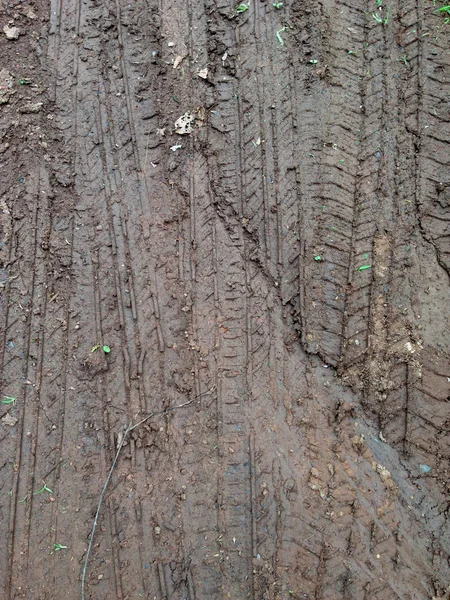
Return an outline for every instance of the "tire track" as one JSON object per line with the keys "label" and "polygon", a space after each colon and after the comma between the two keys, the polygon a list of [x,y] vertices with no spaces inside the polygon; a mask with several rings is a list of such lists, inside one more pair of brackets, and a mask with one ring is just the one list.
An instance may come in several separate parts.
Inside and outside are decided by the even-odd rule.
{"label": "tire track", "polygon": [[[427,69],[423,59],[423,47],[429,35],[427,15],[432,13],[425,11],[420,3],[410,2],[392,14],[393,23],[399,22],[399,26],[385,29],[390,33],[391,44],[387,41],[387,47],[393,49],[389,60],[399,62],[397,83],[393,84],[385,75],[385,94],[387,109],[383,111],[384,117],[383,131],[396,131],[395,139],[389,134],[382,146],[386,148],[396,147],[395,162],[384,168],[382,194],[390,188],[393,192],[394,202],[391,219],[396,225],[389,238],[376,237],[374,248],[375,275],[374,282],[378,281],[372,305],[371,328],[373,332],[368,364],[371,368],[370,383],[366,397],[376,397],[376,411],[380,429],[388,440],[410,457],[419,450],[410,439],[411,428],[416,431],[415,416],[427,411],[426,405],[435,402],[430,398],[425,404],[417,391],[422,377],[421,371],[426,370],[430,351],[422,353],[423,344],[434,343],[422,336],[422,316],[430,310],[420,298],[420,289],[417,285],[421,261],[440,262],[423,227],[417,234],[416,226],[424,207],[432,196],[423,193],[422,174],[422,154],[429,127],[425,127],[423,103],[416,100],[426,95],[424,84]],[[435,451],[427,458],[423,454],[419,460],[435,463],[434,456],[438,451],[436,446]],[[425,279],[434,287],[433,276]],[[431,201],[436,204],[436,190]],[[433,440],[435,434],[432,430],[428,432]],[[387,330],[383,323],[389,323]],[[388,176],[395,172],[394,178]],[[432,357],[436,350],[431,350]]]}
{"label": "tire track", "polygon": [[[95,326],[94,333],[95,337],[91,344],[89,338],[75,343],[77,348],[81,343],[84,347],[87,360],[82,367],[86,370],[88,379],[93,375],[101,374],[107,367],[105,358],[97,360],[95,353],[91,360],[90,350],[96,341],[101,344],[105,343],[105,335],[108,335],[109,327],[102,314],[102,307],[109,304],[109,298],[103,296],[100,276],[102,272],[101,257],[103,252],[92,246],[95,235],[102,238],[104,234],[94,234],[92,229],[87,236],[77,237],[74,244],[78,254],[84,257],[84,265],[80,265],[82,269],[90,263],[93,275],[92,286],[92,304],[94,308],[92,316]],[[83,196],[88,199],[84,206],[77,207],[85,211],[92,210],[94,205],[89,206],[89,198],[93,198],[89,186],[104,179],[101,175],[103,168],[102,158],[95,144],[91,144],[89,138],[93,136],[98,140],[100,136],[96,128],[96,116],[99,112],[98,108],[93,103],[90,119],[86,119],[85,105],[89,100],[89,91],[76,85],[75,92],[75,113],[79,112],[82,117],[79,124],[74,126],[76,136],[81,135],[82,142],[75,155],[75,161],[80,173],[84,175],[83,183],[84,191]],[[109,412],[111,408],[108,397],[108,391],[101,387],[91,386],[90,395],[94,392],[94,397],[100,399],[105,410],[98,410],[98,416],[104,414],[106,420],[103,420],[103,431],[110,432],[111,424],[117,421],[117,411]],[[117,570],[114,565],[117,564],[117,546],[114,535],[113,523],[110,519],[110,545],[113,549],[112,553],[111,572],[117,597],[123,596],[121,580]],[[84,62],[86,62],[85,50],[90,48],[91,42],[85,40],[80,64],[77,60],[75,67],[77,74],[81,65],[82,80],[86,81]],[[100,442],[101,465],[106,466],[108,459],[108,452],[105,456],[105,438],[94,433],[94,437]],[[97,213],[100,224],[96,231],[103,231],[102,223],[109,225],[111,220],[101,214],[97,208],[93,213],[95,224]],[[82,316],[75,329],[84,329],[83,324],[89,328],[89,314],[83,311]],[[88,18],[84,13],[78,16],[77,21],[83,29]],[[66,515],[62,515],[59,519],[61,530],[65,530]],[[94,422],[84,424],[99,430],[94,424],[98,417],[93,411],[92,415]],[[89,254],[79,248],[80,241],[82,247],[86,244],[92,248]],[[71,493],[65,480],[62,486],[64,492],[70,497]],[[77,381],[76,388],[71,386],[72,390],[86,388],[86,384],[81,384]],[[115,391],[123,389],[123,379],[119,380]],[[86,79],[95,85],[95,80],[91,75]],[[114,239],[112,246],[116,249],[117,243]],[[120,348],[123,344],[117,343],[115,348]],[[81,192],[80,181],[76,187]],[[119,415],[122,410],[119,403]],[[89,34],[84,39],[89,40]],[[90,404],[95,407],[95,401]],[[97,122],[101,122],[101,115]],[[115,440],[111,439],[113,446]],[[77,337],[74,331],[73,337]],[[115,383],[114,378],[111,383]]]}
{"label": "tire track", "polygon": [[35,376],[30,372],[27,378],[35,381],[34,392],[29,401],[33,421],[24,422],[27,439],[26,453],[21,464],[22,473],[27,468],[27,474],[22,476],[22,487],[26,485],[24,493],[20,492],[26,526],[21,537],[17,536],[17,544],[24,554],[14,560],[18,572],[23,561],[26,565],[27,580],[22,576],[15,587],[22,587],[35,580],[34,572],[49,571],[48,557],[35,549],[41,544],[46,550],[53,547],[54,507],[46,492],[37,493],[45,485],[52,490],[51,498],[54,502],[53,491],[57,495],[57,476],[61,460],[60,447],[61,438],[58,429],[61,419],[61,404],[60,395],[62,369],[67,360],[67,346],[63,345],[66,338],[68,305],[65,289],[69,275],[64,276],[71,262],[65,230],[71,229],[71,218],[63,214],[68,206],[63,207],[62,214],[58,214],[58,209],[53,207],[55,194],[51,186],[48,174],[42,172],[39,188],[43,197],[47,199],[42,208],[43,212],[48,218],[48,227],[43,228],[43,240],[37,254],[44,271],[42,288],[36,287],[42,300],[33,311],[35,322],[34,328],[38,333],[31,351]]}
{"label": "tire track", "polygon": [[[25,318],[22,332],[18,338],[24,346],[19,356],[23,357],[22,365],[9,373],[9,365],[2,368],[3,381],[14,381],[17,377],[17,373],[22,373],[21,378],[25,385],[35,385],[35,363],[30,362],[30,352],[34,354],[35,348],[32,338],[33,321],[33,310],[40,305],[39,298],[42,287],[42,268],[36,269],[40,236],[38,232],[46,229],[45,217],[39,209],[42,201],[40,192],[41,174],[39,170],[34,178],[36,183],[32,184],[33,179],[31,176],[27,192],[28,200],[31,211],[31,244],[26,236],[19,240],[17,249],[23,265],[28,264],[30,268],[21,276],[21,283],[26,291],[26,298],[22,301],[28,312]],[[18,572],[25,571],[28,552],[26,541],[28,524],[25,510],[20,511],[25,517],[19,518],[19,500],[28,493],[20,478],[20,470],[35,459],[30,457],[31,445],[25,432],[34,429],[36,413],[33,407],[27,404],[27,400],[33,393],[28,387],[24,387],[22,404],[19,408],[17,436],[10,494],[8,499],[9,511],[9,525],[7,543],[7,559],[8,569],[5,581],[5,592],[8,600],[20,584],[16,579]],[[30,482],[30,467],[28,466],[27,484]],[[19,301],[18,305],[24,313],[24,308]],[[9,447],[5,455],[12,454]]]}
{"label": "tire track", "polygon": [[[313,281],[307,286],[310,290],[305,299],[308,349],[319,353],[326,362],[335,366],[339,363],[343,346],[346,340],[346,326],[352,318],[351,295],[353,272],[358,255],[362,250],[359,244],[358,219],[362,217],[362,207],[357,196],[356,179],[360,138],[358,134],[362,127],[361,107],[362,103],[359,78],[364,71],[364,59],[362,53],[366,17],[361,6],[344,4],[341,10],[342,21],[334,18],[335,7],[325,14],[328,30],[325,37],[324,55],[319,62],[331,84],[326,90],[329,97],[322,144],[320,177],[315,195],[315,232],[310,246],[306,247],[306,259],[309,263],[304,274]],[[368,312],[367,289],[362,291],[362,304]],[[362,277],[370,282],[370,274],[363,273]],[[343,23],[352,23],[351,27],[345,27]],[[367,249],[362,233],[363,248]]]}

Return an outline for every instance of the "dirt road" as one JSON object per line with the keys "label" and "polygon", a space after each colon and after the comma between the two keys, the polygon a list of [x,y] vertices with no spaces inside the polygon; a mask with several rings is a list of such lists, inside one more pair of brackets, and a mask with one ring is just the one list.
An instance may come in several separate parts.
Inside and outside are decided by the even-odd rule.
{"label": "dirt road", "polygon": [[81,598],[81,575],[101,489],[126,427],[153,412],[191,401],[185,408],[160,413],[132,431],[120,454],[101,512],[86,575],[86,600],[120,600],[430,600],[449,596],[450,356],[450,116],[450,26],[441,1],[250,0],[243,5],[226,0],[66,0],[4,1],[0,11],[0,440],[0,585],[3,599],[57,600]]}

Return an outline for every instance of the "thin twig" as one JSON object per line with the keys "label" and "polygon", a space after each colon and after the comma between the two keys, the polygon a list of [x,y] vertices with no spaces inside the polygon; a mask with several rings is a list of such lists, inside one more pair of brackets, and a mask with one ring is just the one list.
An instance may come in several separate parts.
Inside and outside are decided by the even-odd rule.
{"label": "thin twig", "polygon": [[129,426],[126,430],[118,447],[115,457],[100,495],[92,529],[89,543],[84,562],[82,573],[81,600],[85,600],[85,590],[86,576],[89,560],[99,516],[104,496],[116,465],[119,455],[127,437],[130,432],[154,416],[185,407],[190,404],[195,400],[193,399],[188,402],[155,412],[148,415],[143,419],[137,423]]}

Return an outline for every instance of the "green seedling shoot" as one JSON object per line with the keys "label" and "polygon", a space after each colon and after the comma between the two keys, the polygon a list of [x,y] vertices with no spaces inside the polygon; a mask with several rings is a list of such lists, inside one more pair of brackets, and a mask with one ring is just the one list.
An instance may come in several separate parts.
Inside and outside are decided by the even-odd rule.
{"label": "green seedling shoot", "polygon": [[98,344],[96,345],[91,349],[91,353],[95,352],[96,351],[100,348],[100,345]]}
{"label": "green seedling shoot", "polygon": [[16,399],[12,397],[4,396],[2,400],[0,400],[1,404],[7,405],[14,404],[15,404],[16,400]]}
{"label": "green seedling shoot", "polygon": [[323,260],[321,256],[320,255],[316,255],[315,257],[314,255],[314,260],[318,262],[322,261]]}
{"label": "green seedling shoot", "polygon": [[371,265],[363,265],[359,267],[358,266],[357,271],[363,271],[371,268]]}
{"label": "green seedling shoot", "polygon": [[38,491],[34,493],[34,495],[38,495],[44,493],[42,492],[46,492],[53,493],[53,491],[44,483],[43,487]]}
{"label": "green seedling shoot", "polygon": [[104,345],[103,348],[103,352],[107,354],[111,352],[111,350],[109,346],[108,345]]}
{"label": "green seedling shoot", "polygon": [[446,13],[450,15],[450,5],[446,5],[438,9],[436,12]]}
{"label": "green seedling shoot", "polygon": [[390,14],[390,7],[388,7],[385,18],[382,17],[381,14],[377,13],[372,13],[372,17],[379,23],[382,24],[387,25],[389,20]]}
{"label": "green seedling shoot", "polygon": [[283,2],[274,2],[273,5],[274,8],[279,10],[280,9],[283,7]]}
{"label": "green seedling shoot", "polygon": [[236,11],[238,14],[246,12],[249,8],[248,4],[242,3],[236,7]]}
{"label": "green seedling shoot", "polygon": [[54,548],[51,552],[50,554],[53,555],[54,553],[63,549],[67,549],[68,547],[64,545],[58,543],[54,543]]}
{"label": "green seedling shoot", "polygon": [[280,34],[286,30],[286,27],[284,27],[282,28],[276,32],[276,35],[279,42],[281,46],[284,46],[284,42]]}

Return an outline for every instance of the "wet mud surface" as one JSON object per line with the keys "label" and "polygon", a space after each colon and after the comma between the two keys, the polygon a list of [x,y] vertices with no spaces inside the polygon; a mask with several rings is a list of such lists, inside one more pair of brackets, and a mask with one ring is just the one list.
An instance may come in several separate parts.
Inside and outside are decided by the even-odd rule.
{"label": "wet mud surface", "polygon": [[0,8],[0,523],[0,581],[4,599],[52,600],[81,598],[81,574],[100,492],[126,427],[151,413],[191,401],[185,408],[156,415],[131,432],[120,454],[101,512],[86,576],[86,599],[169,600],[426,600],[449,597],[450,315],[450,154],[449,150],[450,26],[432,1],[408,0],[399,3],[326,0],[276,3],[250,0],[246,11],[227,0],[56,0],[30,3],[4,0]]}

